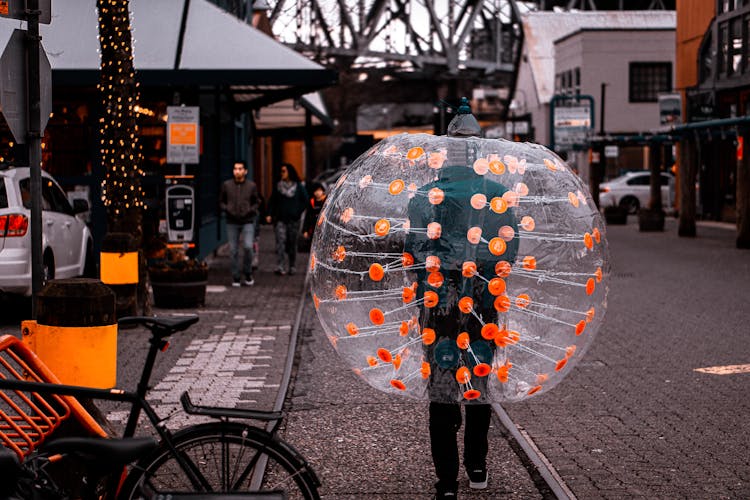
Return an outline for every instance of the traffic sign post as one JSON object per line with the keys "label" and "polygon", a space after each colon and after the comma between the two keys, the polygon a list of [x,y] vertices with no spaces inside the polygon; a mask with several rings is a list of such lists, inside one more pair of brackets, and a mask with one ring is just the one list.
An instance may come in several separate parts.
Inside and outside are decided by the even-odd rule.
{"label": "traffic sign post", "polygon": [[584,147],[588,144],[590,135],[594,128],[594,101],[591,95],[554,95],[550,103],[550,119],[551,141],[550,147],[553,151],[568,150]]}
{"label": "traffic sign post", "polygon": [[200,155],[199,140],[199,106],[167,106],[167,163],[181,164],[181,175],[185,175],[185,164],[198,164]]}

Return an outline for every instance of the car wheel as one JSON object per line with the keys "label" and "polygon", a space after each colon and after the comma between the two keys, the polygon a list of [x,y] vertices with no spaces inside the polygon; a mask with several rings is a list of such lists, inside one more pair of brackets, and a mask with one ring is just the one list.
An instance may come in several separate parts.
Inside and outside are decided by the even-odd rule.
{"label": "car wheel", "polygon": [[627,208],[628,214],[635,214],[639,211],[640,205],[638,199],[634,197],[630,196],[626,196],[620,200],[619,206],[623,208]]}
{"label": "car wheel", "polygon": [[42,272],[43,286],[55,277],[55,271],[54,258],[51,252],[46,252],[43,258],[43,274]]}

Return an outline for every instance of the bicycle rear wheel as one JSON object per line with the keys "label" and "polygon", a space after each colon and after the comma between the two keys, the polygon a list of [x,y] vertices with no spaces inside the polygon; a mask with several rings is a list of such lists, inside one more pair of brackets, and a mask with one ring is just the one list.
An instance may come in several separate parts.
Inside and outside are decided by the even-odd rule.
{"label": "bicycle rear wheel", "polygon": [[189,465],[194,474],[193,480],[179,463],[171,449],[163,444],[152,455],[141,460],[130,472],[121,491],[120,497],[128,499],[151,497],[157,494],[196,492],[251,492],[266,493],[273,499],[272,493],[284,492],[287,499],[319,500],[317,489],[319,482],[314,472],[299,453],[286,443],[261,429],[234,422],[226,423],[213,422],[189,427],[178,431],[173,437],[175,450]]}

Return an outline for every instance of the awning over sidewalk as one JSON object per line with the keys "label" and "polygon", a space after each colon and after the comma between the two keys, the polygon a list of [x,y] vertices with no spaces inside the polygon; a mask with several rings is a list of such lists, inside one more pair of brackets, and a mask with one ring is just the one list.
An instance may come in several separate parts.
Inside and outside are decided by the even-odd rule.
{"label": "awning over sidewalk", "polygon": [[[299,96],[336,83],[336,73],[319,65],[205,0],[130,0],[135,64],[138,80],[144,85],[160,86],[175,85],[219,85],[237,95],[240,100],[255,107],[291,97]],[[53,3],[52,23],[40,27],[43,43],[53,70],[53,82],[64,85],[89,85],[98,83],[100,65],[96,0],[66,0]],[[13,29],[22,26],[19,21],[0,19],[0,42],[9,37]]]}
{"label": "awning over sidewalk", "polygon": [[277,131],[281,129],[300,129],[306,127],[307,113],[311,114],[311,125],[315,128],[332,128],[333,124],[329,116],[319,93],[315,92],[306,95],[297,100],[289,99],[269,105],[256,113],[255,120],[255,128],[259,131]]}

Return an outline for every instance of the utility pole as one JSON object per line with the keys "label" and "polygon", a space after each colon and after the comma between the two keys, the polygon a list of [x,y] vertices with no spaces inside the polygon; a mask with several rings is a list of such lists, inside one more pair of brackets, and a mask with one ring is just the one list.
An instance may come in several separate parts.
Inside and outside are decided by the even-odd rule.
{"label": "utility pole", "polygon": [[40,13],[38,0],[27,0],[26,18],[27,22],[27,51],[28,91],[27,95],[28,115],[27,135],[28,139],[30,175],[31,201],[32,291],[32,319],[37,319],[36,298],[43,285],[43,266],[41,250],[42,246],[42,210],[41,201],[42,197],[41,164],[41,99],[40,76],[40,50],[39,19]]}

